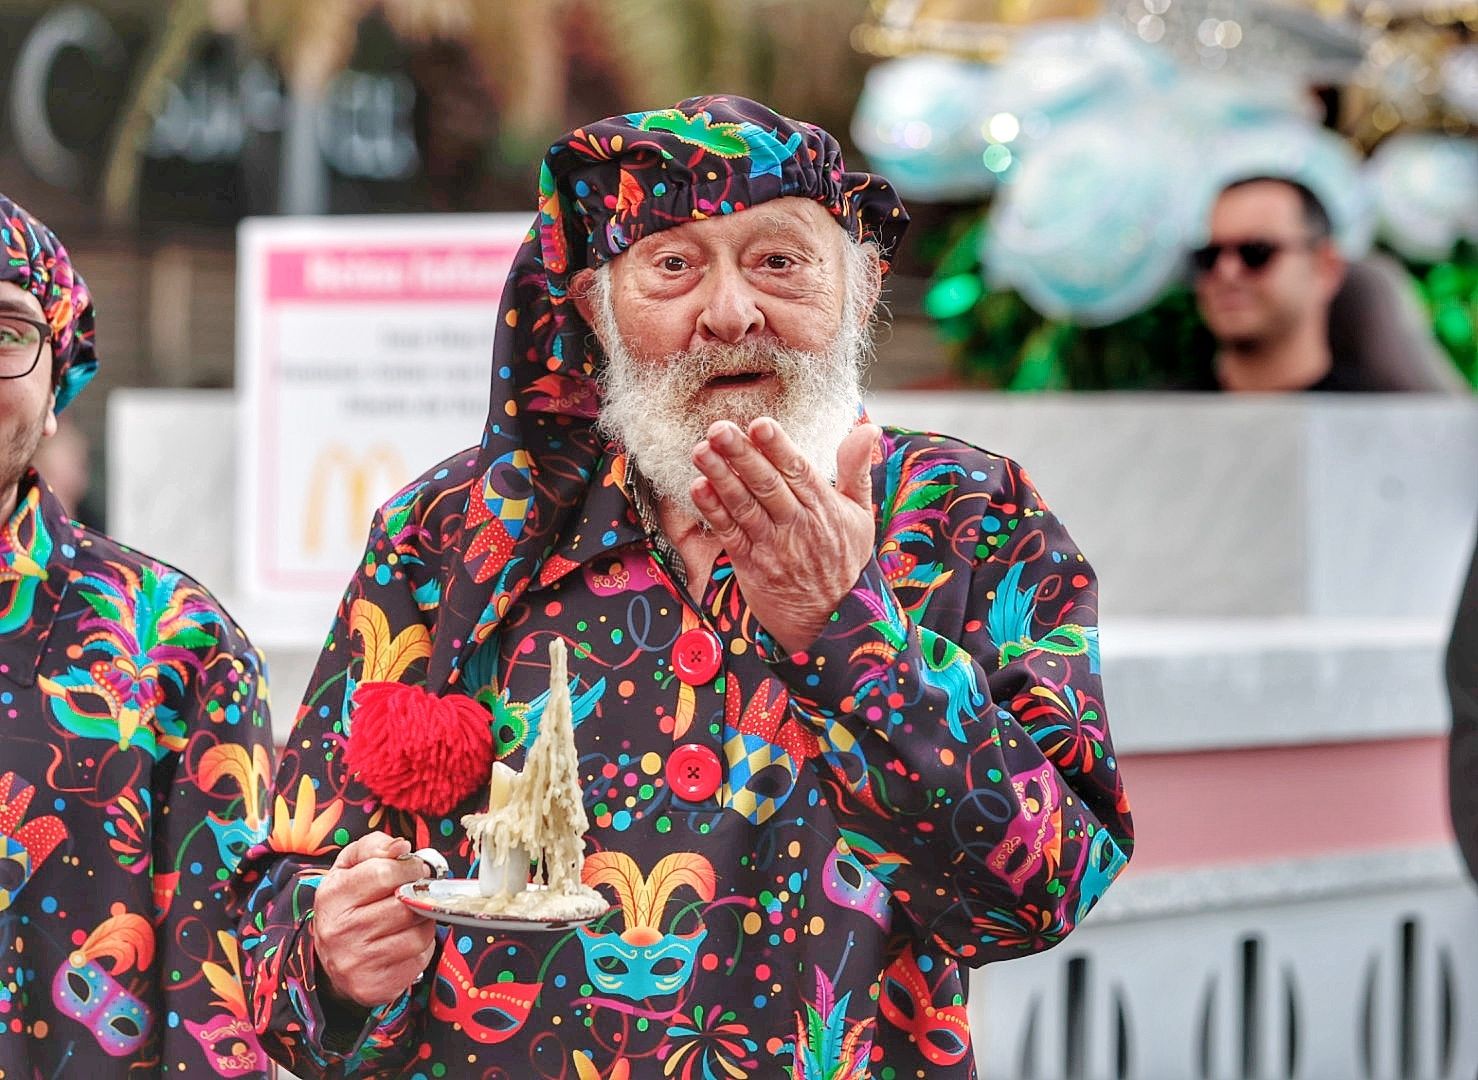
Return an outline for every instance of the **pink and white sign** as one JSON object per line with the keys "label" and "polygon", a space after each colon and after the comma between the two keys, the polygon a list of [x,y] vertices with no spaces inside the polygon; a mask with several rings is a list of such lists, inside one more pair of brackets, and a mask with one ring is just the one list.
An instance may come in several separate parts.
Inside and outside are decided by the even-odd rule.
{"label": "pink and white sign", "polygon": [[488,296],[499,297],[510,265],[510,250],[507,244],[457,246],[442,244],[419,250],[375,246],[359,249],[343,246],[321,249],[305,247],[274,249],[267,253],[267,298],[274,302],[460,302],[483,303]]}
{"label": "pink and white sign", "polygon": [[374,509],[431,465],[479,441],[487,410],[491,351],[503,284],[532,218],[525,215],[446,215],[438,216],[289,219],[251,219],[239,229],[238,387],[243,474],[238,557],[240,588],[254,600],[336,601],[361,558]]}

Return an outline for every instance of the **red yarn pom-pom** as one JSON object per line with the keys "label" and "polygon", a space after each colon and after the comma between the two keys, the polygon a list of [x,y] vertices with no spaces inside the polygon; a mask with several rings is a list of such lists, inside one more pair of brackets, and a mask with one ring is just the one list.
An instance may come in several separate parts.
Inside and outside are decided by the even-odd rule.
{"label": "red yarn pom-pom", "polygon": [[354,693],[346,765],[378,797],[388,805],[418,813],[444,816],[489,779],[493,758],[490,712],[474,700],[460,694],[441,698],[419,687],[394,682],[369,682],[360,685]]}

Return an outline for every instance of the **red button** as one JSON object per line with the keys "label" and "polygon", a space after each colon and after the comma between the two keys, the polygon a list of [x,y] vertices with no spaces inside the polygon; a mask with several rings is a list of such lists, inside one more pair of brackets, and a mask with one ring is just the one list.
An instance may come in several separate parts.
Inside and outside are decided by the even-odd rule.
{"label": "red button", "polygon": [[722,659],[722,646],[718,637],[711,631],[701,628],[694,628],[680,634],[673,645],[672,660],[674,671],[678,679],[690,686],[703,685],[713,680],[720,671]]}
{"label": "red button", "polygon": [[718,788],[721,780],[721,766],[716,752],[706,745],[691,743],[676,747],[668,759],[666,767],[666,778],[671,789],[676,796],[690,802],[699,802],[710,798]]}

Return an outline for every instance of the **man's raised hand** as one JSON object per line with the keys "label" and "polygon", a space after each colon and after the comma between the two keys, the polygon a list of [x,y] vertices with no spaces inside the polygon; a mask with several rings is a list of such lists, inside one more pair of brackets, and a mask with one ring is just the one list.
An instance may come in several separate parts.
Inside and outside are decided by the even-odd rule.
{"label": "man's raised hand", "polygon": [[744,431],[730,421],[717,421],[693,450],[692,460],[702,475],[691,483],[691,497],[730,558],[743,596],[761,625],[788,653],[808,648],[872,557],[875,531],[871,486],[871,458],[880,430],[872,424],[859,425],[848,434],[838,449],[835,487],[818,474],[775,420],[760,416]]}

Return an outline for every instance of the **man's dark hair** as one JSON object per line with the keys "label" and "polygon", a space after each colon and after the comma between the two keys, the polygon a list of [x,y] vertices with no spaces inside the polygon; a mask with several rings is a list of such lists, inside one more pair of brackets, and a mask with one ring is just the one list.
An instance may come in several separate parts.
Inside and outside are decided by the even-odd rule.
{"label": "man's dark hair", "polygon": [[1255,183],[1277,183],[1291,188],[1298,196],[1305,225],[1314,241],[1330,237],[1333,231],[1330,217],[1324,206],[1311,189],[1299,182],[1286,177],[1269,175],[1256,175],[1236,180],[1223,188],[1223,193]]}

